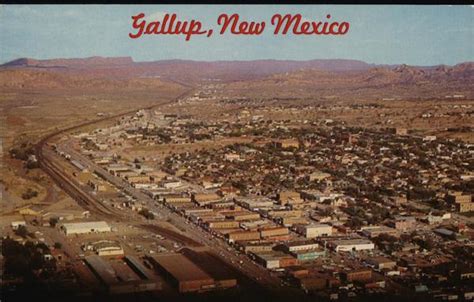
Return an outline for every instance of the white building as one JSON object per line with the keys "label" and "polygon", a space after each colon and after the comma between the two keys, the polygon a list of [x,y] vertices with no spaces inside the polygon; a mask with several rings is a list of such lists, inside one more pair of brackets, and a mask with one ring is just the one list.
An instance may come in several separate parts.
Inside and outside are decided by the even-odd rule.
{"label": "white building", "polygon": [[292,241],[294,242],[287,243],[285,246],[286,251],[288,252],[292,252],[305,251],[317,249],[319,248],[319,244],[311,241]]}
{"label": "white building", "polygon": [[111,227],[104,221],[96,221],[94,222],[86,222],[70,223],[66,223],[61,225],[61,229],[65,232],[66,235],[77,234],[97,233],[102,232],[109,232],[111,231]]}
{"label": "white building", "polygon": [[307,238],[314,238],[324,236],[331,236],[332,234],[332,226],[325,224],[311,224],[313,225],[299,226],[296,230]]}
{"label": "white building", "polygon": [[369,240],[363,239],[343,239],[339,240],[335,240],[328,243],[336,252],[343,252],[366,250],[373,250],[375,247],[374,243]]}
{"label": "white building", "polygon": [[87,244],[82,247],[84,251],[91,250],[95,251],[99,256],[109,256],[124,255],[124,252],[119,242],[118,241],[106,240],[101,240],[99,241]]}
{"label": "white building", "polygon": [[181,181],[169,181],[164,183],[163,182],[163,187],[167,189],[172,189],[177,188],[182,186],[182,185]]}

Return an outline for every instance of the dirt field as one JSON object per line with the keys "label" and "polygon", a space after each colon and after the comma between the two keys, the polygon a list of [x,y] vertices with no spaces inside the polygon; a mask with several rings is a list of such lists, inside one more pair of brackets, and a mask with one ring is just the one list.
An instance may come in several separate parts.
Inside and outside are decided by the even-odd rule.
{"label": "dirt field", "polygon": [[[47,176],[38,169],[28,171],[24,166],[24,162],[13,159],[9,156],[9,151],[13,146],[17,146],[22,142],[33,144],[46,134],[90,120],[98,119],[104,116],[111,115],[165,102],[175,97],[185,90],[177,85],[171,84],[167,86],[162,86],[145,90],[122,89],[108,90],[62,89],[21,89],[4,89],[0,94],[0,111],[2,115],[1,125],[2,135],[2,165],[0,169],[0,182],[4,189],[3,201],[0,205],[1,212],[10,211],[14,208],[40,202],[45,202],[51,196],[47,190],[53,185]],[[21,195],[29,188],[37,192],[37,196],[26,200]]]}

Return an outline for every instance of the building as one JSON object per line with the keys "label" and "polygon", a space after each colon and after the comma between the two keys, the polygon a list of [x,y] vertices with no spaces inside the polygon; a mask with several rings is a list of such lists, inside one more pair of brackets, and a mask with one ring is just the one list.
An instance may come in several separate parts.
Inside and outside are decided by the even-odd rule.
{"label": "building", "polygon": [[261,218],[259,214],[247,211],[232,211],[234,212],[229,212],[225,213],[226,218],[231,219],[236,221],[240,221],[257,220]]}
{"label": "building", "polygon": [[297,232],[301,234],[307,238],[313,238],[325,236],[331,236],[332,234],[332,226],[325,224],[311,224],[309,225],[299,226],[296,228]]}
{"label": "building", "polygon": [[65,232],[66,235],[79,234],[96,233],[105,232],[109,232],[111,231],[111,227],[104,221],[96,221],[94,222],[87,222],[69,223],[65,223],[61,225],[61,229]]}
{"label": "building", "polygon": [[206,226],[210,229],[224,229],[239,228],[240,223],[238,221],[228,220],[220,220],[215,221],[208,221],[206,224]]}
{"label": "building", "polygon": [[396,266],[396,261],[394,261],[388,258],[380,256],[376,256],[378,257],[373,257],[366,259],[366,262],[372,265],[377,269],[394,269]]}
{"label": "building", "polygon": [[309,175],[309,179],[310,181],[314,181],[319,182],[331,177],[331,174],[320,171],[314,171]]}
{"label": "building", "polygon": [[474,202],[463,202],[465,203],[460,203],[456,204],[456,210],[461,213],[467,212],[471,212],[474,211]]}
{"label": "building", "polygon": [[452,231],[445,228],[436,228],[438,229],[434,229],[433,232],[445,238],[453,240],[456,238],[456,233]]}
{"label": "building", "polygon": [[408,134],[408,130],[405,128],[396,128],[395,130],[395,134],[398,135],[406,135]]}
{"label": "building", "polygon": [[307,225],[311,223],[305,218],[301,217],[286,217],[284,218],[279,218],[275,221],[278,221],[276,222],[286,227],[291,227],[297,225]]}
{"label": "building", "polygon": [[304,277],[309,275],[310,272],[308,268],[299,265],[297,266],[288,267],[286,270],[287,274],[295,278],[304,278]]}
{"label": "building", "polygon": [[349,271],[342,274],[343,278],[344,279],[349,282],[358,281],[367,281],[371,279],[372,277],[372,270],[363,268],[362,269],[358,269]]}
{"label": "building", "polygon": [[290,255],[285,253],[276,251],[260,253],[253,253],[256,261],[268,269],[276,269],[285,267],[298,265],[298,260]]}
{"label": "building", "polygon": [[85,257],[85,262],[94,274],[101,282],[105,289],[110,294],[118,294],[140,292],[149,291],[153,291],[161,288],[161,284],[152,279],[141,278],[136,275],[127,275],[127,279],[125,279],[113,268],[111,264],[97,255]]}
{"label": "building", "polygon": [[271,242],[263,241],[240,241],[236,244],[240,247],[238,248],[248,254],[249,253],[257,253],[270,252],[272,251],[275,244]]}
{"label": "building", "polygon": [[300,145],[298,140],[296,139],[283,139],[278,142],[275,143],[282,148],[286,149],[287,148],[299,148]]}
{"label": "building", "polygon": [[239,154],[229,153],[230,154],[225,154],[224,156],[225,160],[229,161],[240,160],[240,156]]}
{"label": "building", "polygon": [[171,281],[173,285],[177,287],[180,293],[195,292],[200,292],[210,290],[216,287],[214,280],[210,275],[205,272],[190,260],[181,254],[173,253],[171,254],[163,254],[156,256],[150,257],[150,260],[157,270],[164,274]]}
{"label": "building", "polygon": [[214,193],[200,193],[192,196],[192,200],[202,207],[203,206],[209,205],[213,203],[219,202],[222,198],[218,195]]}
{"label": "building", "polygon": [[247,209],[254,211],[255,211],[263,209],[269,209],[273,207],[274,203],[273,201],[267,198],[251,199],[249,199],[241,197],[237,197],[236,199],[236,203]]}
{"label": "building", "polygon": [[301,278],[297,278],[297,281],[300,287],[304,290],[310,291],[313,290],[321,290],[327,287],[327,280],[326,278],[318,277],[306,276]]}
{"label": "building", "polygon": [[329,246],[337,252],[344,252],[366,250],[373,250],[375,247],[374,242],[373,244],[370,240],[357,238],[355,239],[340,239],[330,240],[327,242]]}
{"label": "building", "polygon": [[126,176],[125,178],[129,183],[133,185],[133,184],[146,183],[151,183],[150,176],[146,175],[132,175],[130,176]]}
{"label": "building", "polygon": [[232,242],[244,240],[259,240],[260,238],[260,232],[256,231],[238,231],[234,232],[227,234],[227,237],[228,241],[232,243]]}
{"label": "building", "polygon": [[445,198],[445,199],[447,202],[454,203],[464,203],[471,202],[472,200],[472,196],[469,194],[464,194],[461,192],[453,192],[455,193],[447,194]]}
{"label": "building", "polygon": [[[153,275],[142,265],[138,259],[133,256],[128,256],[124,257],[125,261],[141,279],[150,280],[151,280],[155,279]],[[159,284],[160,286],[161,288],[161,284]]]}
{"label": "building", "polygon": [[416,224],[416,218],[412,216],[396,216],[394,220],[388,224],[390,225],[390,226],[395,228],[396,230],[405,231],[415,228]]}
{"label": "building", "polygon": [[303,212],[300,210],[277,210],[275,211],[271,210],[273,211],[268,211],[267,216],[268,216],[272,218],[276,218],[295,217],[301,217]]}
{"label": "building", "polygon": [[317,249],[319,248],[319,244],[312,241],[295,241],[285,244],[284,249],[284,250],[289,253],[291,252],[306,251],[310,250]]}
{"label": "building", "polygon": [[187,248],[183,248],[180,252],[194,263],[196,263],[199,267],[213,278],[215,282],[217,288],[223,289],[237,286],[237,281],[236,277],[233,272],[228,269],[225,265],[222,265],[221,260],[207,252],[198,252]]}
{"label": "building", "polygon": [[464,194],[461,192],[454,192],[456,193],[447,194],[445,198],[446,201],[450,203],[455,205],[457,211],[462,213],[474,211],[474,202],[472,202],[472,195],[470,194]]}
{"label": "building", "polygon": [[300,195],[300,193],[292,191],[284,191],[279,193],[279,203],[282,205],[286,205],[299,204],[303,202],[303,200]]}
{"label": "building", "polygon": [[289,233],[289,232],[288,228],[282,227],[272,227],[274,228],[269,228],[261,229],[260,232],[261,237],[263,238],[275,236],[288,235]]}
{"label": "building", "polygon": [[182,185],[181,181],[177,180],[175,181],[169,180],[171,181],[164,181],[162,184],[163,187],[167,189],[175,189],[181,187]]}
{"label": "building", "polygon": [[295,251],[291,252],[291,255],[295,257],[297,260],[301,262],[314,260],[320,257],[322,257],[326,256],[326,251],[322,249],[317,248],[315,249],[299,251]]}
{"label": "building", "polygon": [[393,236],[397,236],[398,234],[397,230],[395,229],[384,226],[372,226],[368,227],[365,227],[361,229],[363,235],[368,236],[366,237],[372,238],[377,237],[382,234],[387,234]]}
{"label": "building", "polygon": [[49,225],[49,223],[51,218],[57,218],[59,221],[66,220],[82,219],[90,217],[90,213],[89,211],[79,210],[57,210],[53,211],[50,211],[46,212],[41,215],[41,219],[43,223],[43,225]]}
{"label": "building", "polygon": [[82,247],[84,251],[91,250],[95,252],[100,256],[112,256],[123,255],[124,253],[123,249],[118,241],[106,240],[101,240],[99,241],[87,244]]}

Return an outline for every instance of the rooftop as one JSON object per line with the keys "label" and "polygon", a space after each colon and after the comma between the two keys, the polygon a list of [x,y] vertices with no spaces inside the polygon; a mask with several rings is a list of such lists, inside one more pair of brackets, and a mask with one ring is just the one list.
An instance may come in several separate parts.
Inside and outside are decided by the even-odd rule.
{"label": "rooftop", "polygon": [[213,280],[210,276],[182,254],[173,253],[171,254],[164,254],[151,257],[156,263],[168,272],[175,278],[181,282],[183,281],[206,280]]}

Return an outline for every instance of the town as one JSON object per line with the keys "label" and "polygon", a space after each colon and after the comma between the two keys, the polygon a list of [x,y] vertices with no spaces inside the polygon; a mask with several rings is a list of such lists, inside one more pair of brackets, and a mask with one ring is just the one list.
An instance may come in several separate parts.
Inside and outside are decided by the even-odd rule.
{"label": "town", "polygon": [[[53,250],[45,249],[45,257],[60,259],[57,263],[69,267],[87,288],[112,294],[154,291],[165,291],[169,284],[181,293],[241,292],[252,283],[274,292],[285,290],[293,295],[314,296],[329,300],[352,298],[368,299],[388,295],[405,299],[412,297],[429,300],[473,299],[472,278],[474,274],[472,236],[474,146],[462,141],[412,133],[408,128],[386,126],[375,128],[355,127],[333,119],[300,120],[298,108],[268,107],[277,112],[289,110],[297,116],[292,119],[270,119],[252,106],[206,120],[193,113],[179,114],[200,100],[200,92],[161,108],[144,109],[114,119],[102,126],[85,130],[78,129],[57,137],[46,144],[41,156],[49,160],[52,174],[71,178],[63,189],[77,197],[82,207],[68,210],[37,211],[33,206],[19,209],[25,220],[11,222],[11,236],[26,236],[37,227],[36,236],[48,237]],[[378,108],[376,104],[352,106],[352,110]],[[28,160],[33,164],[41,159],[33,155]],[[88,267],[77,266],[84,261]]]}

